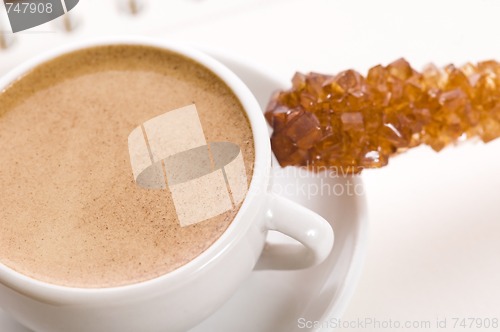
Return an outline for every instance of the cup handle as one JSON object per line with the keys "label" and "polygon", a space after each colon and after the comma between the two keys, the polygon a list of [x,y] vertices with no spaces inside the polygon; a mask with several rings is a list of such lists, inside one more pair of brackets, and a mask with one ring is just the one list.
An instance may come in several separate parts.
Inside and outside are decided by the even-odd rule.
{"label": "cup handle", "polygon": [[261,256],[255,267],[256,270],[292,270],[308,268],[319,264],[325,260],[332,250],[334,242],[334,233],[330,224],[323,218],[314,212],[296,203],[272,193],[268,193],[268,199],[269,205],[267,213],[267,229],[280,232],[296,240],[302,244],[291,245],[283,244],[274,244],[266,243],[265,247]]}

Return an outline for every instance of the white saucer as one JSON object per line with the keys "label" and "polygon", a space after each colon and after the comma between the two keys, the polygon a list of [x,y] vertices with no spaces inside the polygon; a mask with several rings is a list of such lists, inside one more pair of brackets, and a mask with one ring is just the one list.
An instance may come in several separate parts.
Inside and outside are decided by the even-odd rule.
{"label": "white saucer", "polygon": [[[333,251],[324,263],[314,268],[300,271],[255,271],[234,296],[218,311],[190,332],[224,332],[228,331],[255,332],[331,331],[325,322],[341,317],[353,293],[361,272],[365,252],[367,227],[366,203],[363,195],[349,195],[346,190],[341,194],[342,188],[355,185],[361,188],[362,184],[359,178],[332,178],[304,176],[304,173],[297,174],[296,169],[287,169],[287,173],[275,166],[274,188],[287,197],[319,213],[331,223],[335,232],[335,246]],[[280,81],[258,66],[233,56],[229,57],[214,50],[203,47],[204,50],[228,66],[248,85],[264,109],[272,92],[290,84]],[[0,332],[29,332],[0,310]],[[296,188],[321,188],[325,185],[339,190],[330,190],[330,194],[308,196]],[[272,232],[269,236],[269,241],[275,243],[281,242],[293,244],[293,240]],[[306,328],[315,324],[316,328]],[[295,188],[289,191],[284,188]]]}

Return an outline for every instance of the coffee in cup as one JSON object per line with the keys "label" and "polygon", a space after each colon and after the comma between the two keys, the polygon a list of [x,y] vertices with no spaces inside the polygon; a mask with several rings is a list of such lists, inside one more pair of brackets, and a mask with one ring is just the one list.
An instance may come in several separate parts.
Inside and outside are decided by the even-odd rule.
{"label": "coffee in cup", "polygon": [[232,222],[240,207],[253,174],[255,152],[251,127],[244,110],[238,99],[224,82],[207,68],[177,53],[151,46],[129,45],[109,45],[92,47],[65,54],[35,67],[7,87],[0,95],[0,198],[0,262],[20,273],[38,280],[57,285],[86,288],[99,288],[121,286],[149,280],[179,268],[194,259],[214,243]]}

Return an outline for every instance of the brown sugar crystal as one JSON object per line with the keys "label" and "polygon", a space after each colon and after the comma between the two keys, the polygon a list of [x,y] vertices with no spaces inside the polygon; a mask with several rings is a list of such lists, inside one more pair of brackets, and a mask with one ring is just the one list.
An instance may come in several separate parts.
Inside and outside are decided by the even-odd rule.
{"label": "brown sugar crystal", "polygon": [[451,64],[441,69],[429,64],[421,73],[414,70],[406,60],[400,59],[386,66],[379,65],[370,69],[366,77],[353,70],[343,71],[336,75],[326,75],[315,73],[304,74],[296,73],[292,80],[292,89],[285,91],[278,91],[272,98],[266,110],[266,118],[273,129],[271,140],[273,150],[281,166],[307,166],[312,169],[327,168],[341,169],[345,173],[358,173],[365,168],[378,168],[387,165],[390,156],[424,143],[438,151],[462,137],[479,137],[486,143],[500,136],[500,62],[487,61],[456,67]]}

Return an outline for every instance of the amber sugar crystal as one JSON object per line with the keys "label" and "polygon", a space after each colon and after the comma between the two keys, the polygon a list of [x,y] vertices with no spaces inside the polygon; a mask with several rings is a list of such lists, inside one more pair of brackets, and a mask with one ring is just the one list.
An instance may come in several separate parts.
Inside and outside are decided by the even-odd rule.
{"label": "amber sugar crystal", "polygon": [[386,66],[379,65],[370,69],[366,77],[353,70],[347,70],[334,75],[326,75],[315,73],[304,74],[296,73],[292,80],[292,89],[275,93],[266,109],[266,118],[273,129],[271,140],[273,150],[281,166],[289,165],[340,169],[348,173],[358,173],[365,168],[377,168],[387,165],[390,156],[422,144],[427,144],[437,151],[461,138],[479,137],[486,143],[500,136],[500,64],[495,61],[480,62],[475,65],[469,63],[461,67],[451,65],[441,68],[429,64],[422,72],[415,71],[405,59],[399,59]]}

